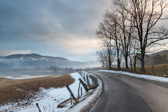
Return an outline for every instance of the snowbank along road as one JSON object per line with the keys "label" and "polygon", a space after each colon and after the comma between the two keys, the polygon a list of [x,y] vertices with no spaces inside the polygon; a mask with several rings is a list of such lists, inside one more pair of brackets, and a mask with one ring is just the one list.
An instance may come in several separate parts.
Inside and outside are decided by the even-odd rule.
{"label": "snowbank along road", "polygon": [[104,85],[104,89],[99,101],[98,102],[93,109],[92,112],[168,112],[168,83],[153,81],[148,80],[144,79],[136,78],[120,74],[111,73],[105,72],[95,71],[97,72],[91,72],[96,75],[103,81]]}

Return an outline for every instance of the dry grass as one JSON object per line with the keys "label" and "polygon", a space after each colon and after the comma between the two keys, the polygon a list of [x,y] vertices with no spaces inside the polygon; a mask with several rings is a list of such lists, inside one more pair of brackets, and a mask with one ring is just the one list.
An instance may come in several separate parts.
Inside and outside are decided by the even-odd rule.
{"label": "dry grass", "polygon": [[[145,66],[146,72],[146,74],[154,75],[158,76],[164,76],[166,74],[164,68],[165,65],[166,69],[168,74],[168,64],[160,64],[158,65],[153,65],[154,73],[155,74],[153,74],[152,70],[152,66]],[[140,72],[141,68],[142,67],[137,67],[137,71]]]}
{"label": "dry grass", "polygon": [[[14,80],[2,78],[0,78],[0,105],[2,105],[9,102],[18,102],[19,100],[23,100],[31,98],[37,92],[38,92],[40,87],[46,88],[47,89],[51,87],[57,88],[65,86],[70,84],[74,82],[74,79],[68,74],[58,77],[51,76],[47,77],[37,78],[32,79]],[[30,94],[31,93],[33,94]]]}
{"label": "dry grass", "polygon": [[[132,71],[129,69],[130,70],[124,69],[123,68],[119,71],[125,71],[135,73],[141,74],[152,75],[164,77],[168,77],[168,76],[163,76],[166,74],[164,68],[165,65],[167,72],[168,75],[168,64],[161,64],[157,65],[153,65],[154,71],[154,75],[152,71],[152,66],[145,66],[145,68],[146,72],[144,73],[141,72],[141,67],[137,67],[137,71],[135,72],[136,71]],[[116,68],[111,69],[114,70],[118,71],[118,69]],[[106,69],[107,71],[107,68],[104,68],[104,71]]]}

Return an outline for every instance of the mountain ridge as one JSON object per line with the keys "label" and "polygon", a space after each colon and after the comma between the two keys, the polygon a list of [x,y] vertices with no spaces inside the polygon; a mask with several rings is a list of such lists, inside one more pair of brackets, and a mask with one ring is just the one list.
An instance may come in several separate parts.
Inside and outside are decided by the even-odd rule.
{"label": "mountain ridge", "polygon": [[98,66],[98,63],[92,62],[88,62],[72,61],[62,57],[45,56],[33,53],[30,54],[14,54],[6,56],[0,57],[0,68],[25,68],[29,67],[27,68],[41,67],[45,67],[54,66],[66,68],[82,68],[93,67]]}
{"label": "mountain ridge", "polygon": [[[53,58],[57,59],[68,60],[68,59],[61,57],[45,56],[34,53],[30,53],[32,54],[14,54],[2,57],[8,59],[19,59],[24,58],[22,59],[31,58],[37,58],[35,59],[40,58],[46,58],[55,59]],[[0,57],[1,57],[1,56],[0,55]]]}
{"label": "mountain ridge", "polygon": [[[162,64],[167,64],[168,62],[155,63],[156,58],[154,61],[154,58],[159,55],[164,57],[168,59],[168,50],[162,50],[160,51],[146,55],[145,58],[145,65],[149,65]],[[141,64],[139,60],[137,60],[137,65],[140,66]],[[158,61],[162,59],[158,58],[157,58]]]}

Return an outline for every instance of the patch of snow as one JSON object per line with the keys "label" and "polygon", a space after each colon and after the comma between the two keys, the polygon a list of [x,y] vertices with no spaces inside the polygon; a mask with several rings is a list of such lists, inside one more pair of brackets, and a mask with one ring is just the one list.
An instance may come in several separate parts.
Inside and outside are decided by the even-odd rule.
{"label": "patch of snow", "polygon": [[28,92],[19,88],[17,88],[13,87],[17,90],[20,91]]}
{"label": "patch of snow", "polygon": [[24,91],[24,90],[17,88],[16,90],[20,91]]}
{"label": "patch of snow", "polygon": [[31,57],[32,60],[38,60],[36,59]]}
{"label": "patch of snow", "polygon": [[50,61],[46,58],[42,58],[44,57],[40,58],[41,60]]}
{"label": "patch of snow", "polygon": [[[57,105],[69,98],[70,98],[70,94],[67,89],[68,88],[65,87],[61,88],[52,88],[46,89],[42,88],[41,87],[39,92],[35,97],[35,99],[32,99],[32,103],[29,105],[22,107],[15,108],[17,107],[17,103],[5,105],[0,107],[0,112],[4,112],[2,110],[9,109],[13,111],[14,112],[38,112],[38,108],[36,107],[36,103],[38,103],[40,108],[42,112],[64,112],[68,110],[70,108],[71,104],[66,105],[66,107],[62,108],[57,108]],[[76,79],[75,80],[74,83],[69,86],[71,89],[75,97],[79,96],[78,95],[79,78],[83,79],[82,78],[78,72],[70,74],[72,78]],[[82,93],[84,96],[86,93],[86,92],[83,87],[84,86],[81,86],[83,90]],[[20,101],[22,102],[18,102],[21,104],[25,103],[27,101]],[[86,100],[89,101],[90,98]],[[86,83],[84,80],[83,81]],[[86,104],[86,101],[85,102]],[[83,103],[82,104],[83,106]]]}
{"label": "patch of snow", "polygon": [[[94,75],[84,71],[81,71],[82,77],[83,79],[87,80],[87,77],[85,76],[90,75]],[[92,84],[94,82],[91,80],[92,79],[88,77],[90,83]],[[94,76],[96,77],[95,74]]]}
{"label": "patch of snow", "polygon": [[115,73],[129,76],[140,78],[151,80],[156,81],[164,82],[168,82],[168,78],[156,76],[149,75],[139,74],[132,73],[121,71],[107,70],[100,70],[98,71],[106,72]]}
{"label": "patch of snow", "polygon": [[[84,100],[81,102],[80,102],[75,106],[67,111],[68,112],[79,112],[83,109],[88,107],[88,104],[89,106],[91,102],[97,98],[99,98],[100,95],[102,91],[102,85],[103,87],[102,82],[99,78],[97,78],[98,82],[99,85],[93,93]],[[92,75],[94,74],[89,74]],[[95,74],[94,76],[96,77]]]}

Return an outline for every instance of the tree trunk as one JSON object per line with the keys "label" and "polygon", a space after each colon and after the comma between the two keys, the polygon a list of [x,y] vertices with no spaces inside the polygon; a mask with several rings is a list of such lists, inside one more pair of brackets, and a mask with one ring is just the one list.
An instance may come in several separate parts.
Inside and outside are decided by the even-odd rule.
{"label": "tree trunk", "polygon": [[112,49],[108,49],[108,57],[109,69],[112,69],[111,64],[111,51],[110,50]]}
{"label": "tree trunk", "polygon": [[119,71],[121,69],[120,60],[120,59],[117,60],[118,66]]}
{"label": "tree trunk", "polygon": [[125,68],[128,69],[129,69],[128,64],[128,55],[125,55]]}
{"label": "tree trunk", "polygon": [[145,49],[142,48],[141,51],[141,72],[145,72],[145,59],[144,61],[145,57]]}
{"label": "tree trunk", "polygon": [[121,69],[120,62],[119,53],[119,49],[117,49],[117,66],[119,70]]}
{"label": "tree trunk", "polygon": [[136,73],[136,61],[137,57],[135,55],[134,60],[134,70]]}
{"label": "tree trunk", "polygon": [[130,63],[131,71],[133,71],[132,62],[132,60],[129,54]]}
{"label": "tree trunk", "polygon": [[130,63],[131,71],[133,71],[132,62],[130,59]]}

